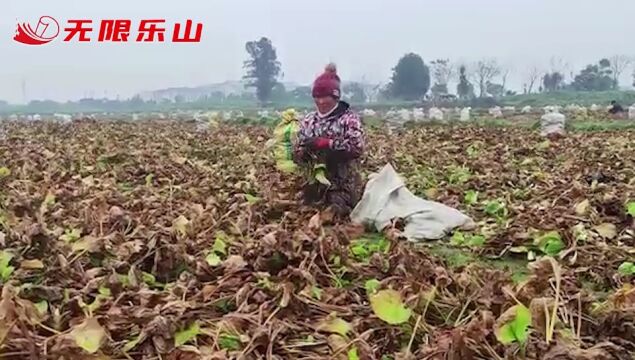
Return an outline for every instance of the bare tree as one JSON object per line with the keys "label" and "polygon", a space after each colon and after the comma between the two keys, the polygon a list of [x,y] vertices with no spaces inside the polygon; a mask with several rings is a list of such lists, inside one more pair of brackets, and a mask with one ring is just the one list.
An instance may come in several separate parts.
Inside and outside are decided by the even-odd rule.
{"label": "bare tree", "polygon": [[513,71],[513,69],[509,66],[505,66],[507,67],[503,67],[501,71],[502,88],[504,93],[506,92],[506,85],[508,77]]}
{"label": "bare tree", "polygon": [[525,83],[527,87],[527,93],[532,93],[533,88],[536,83],[540,78],[543,73],[543,71],[539,69],[539,67],[535,65],[531,67],[525,72],[524,79],[525,77]]}
{"label": "bare tree", "polygon": [[615,55],[609,59],[613,77],[613,86],[616,90],[619,85],[619,78],[628,67],[633,63],[633,59],[631,57],[624,55]]}
{"label": "bare tree", "polygon": [[556,56],[552,56],[549,63],[551,72],[556,72],[563,73],[570,69],[570,65],[564,58]]}
{"label": "bare tree", "polygon": [[477,83],[479,87],[479,97],[483,97],[485,95],[488,83],[491,83],[492,79],[501,74],[501,67],[495,59],[484,59],[475,63],[472,68],[472,75],[473,81]]}
{"label": "bare tree", "polygon": [[550,71],[545,74],[552,73],[560,73],[563,77],[562,81],[566,81],[565,75],[569,72],[572,79],[573,77],[573,72],[571,72],[571,67],[570,63],[565,60],[564,58],[556,56],[552,56],[550,59]]}
{"label": "bare tree", "polygon": [[453,77],[455,73],[455,66],[450,63],[449,59],[438,59],[431,62],[432,71],[432,75],[434,80],[436,84],[448,84]]}

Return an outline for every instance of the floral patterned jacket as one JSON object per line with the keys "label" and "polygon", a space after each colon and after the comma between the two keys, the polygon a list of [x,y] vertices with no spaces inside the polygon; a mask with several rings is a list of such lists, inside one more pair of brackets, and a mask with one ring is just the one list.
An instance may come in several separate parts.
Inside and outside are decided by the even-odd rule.
{"label": "floral patterned jacket", "polygon": [[305,149],[306,142],[310,139],[316,137],[324,137],[332,140],[331,150],[337,154],[343,155],[346,160],[351,160],[359,158],[362,154],[364,149],[364,134],[360,117],[350,109],[350,105],[346,102],[340,101],[337,108],[327,117],[321,118],[317,112],[309,113],[301,122],[296,143],[294,150],[294,158],[300,161]]}

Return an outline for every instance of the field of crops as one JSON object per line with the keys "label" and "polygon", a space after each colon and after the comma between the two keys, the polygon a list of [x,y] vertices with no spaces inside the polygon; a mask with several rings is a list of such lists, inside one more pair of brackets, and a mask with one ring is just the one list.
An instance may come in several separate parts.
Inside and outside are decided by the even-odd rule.
{"label": "field of crops", "polygon": [[632,359],[635,352],[635,288],[631,287],[635,269],[635,132],[580,132],[556,141],[546,141],[527,128],[417,127],[390,133],[379,128],[367,131],[368,147],[362,166],[365,176],[390,161],[414,193],[459,209],[479,223],[476,231],[451,233],[445,240],[415,244],[399,238],[400,221],[382,235],[347,223],[334,223],[331,213],[301,205],[298,178],[276,172],[271,155],[263,149],[272,132],[263,127],[222,124],[200,133],[192,122],[94,122],[1,124],[7,135],[0,142],[0,356],[4,359],[282,359]]}

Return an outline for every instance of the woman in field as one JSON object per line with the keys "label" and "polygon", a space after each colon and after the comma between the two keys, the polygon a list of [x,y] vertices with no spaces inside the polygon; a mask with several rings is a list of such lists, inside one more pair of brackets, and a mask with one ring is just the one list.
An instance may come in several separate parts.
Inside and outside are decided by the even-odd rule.
{"label": "woman in field", "polygon": [[294,161],[298,164],[306,167],[321,164],[326,165],[326,176],[332,185],[327,186],[320,183],[306,184],[304,188],[304,199],[308,204],[322,201],[327,205],[331,206],[337,216],[344,217],[350,214],[361,194],[361,180],[357,167],[357,161],[363,152],[364,144],[364,134],[359,116],[351,110],[349,104],[341,100],[340,78],[337,74],[335,64],[328,64],[324,71],[313,83],[312,94],[317,110],[309,114],[302,120],[296,144],[294,150]]}

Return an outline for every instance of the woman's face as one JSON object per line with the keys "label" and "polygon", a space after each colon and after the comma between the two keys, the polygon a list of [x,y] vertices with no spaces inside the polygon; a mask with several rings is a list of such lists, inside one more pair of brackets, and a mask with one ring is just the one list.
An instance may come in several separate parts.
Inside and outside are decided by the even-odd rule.
{"label": "woman's face", "polygon": [[334,97],[330,96],[325,96],[327,97],[315,97],[314,100],[316,106],[319,112],[323,114],[328,112],[333,109],[336,105],[337,101]]}

